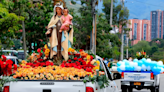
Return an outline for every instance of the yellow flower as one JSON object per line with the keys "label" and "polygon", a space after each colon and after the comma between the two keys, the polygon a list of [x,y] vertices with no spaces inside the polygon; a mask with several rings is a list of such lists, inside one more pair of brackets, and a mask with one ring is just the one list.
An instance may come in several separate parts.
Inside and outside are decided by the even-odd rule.
{"label": "yellow flower", "polygon": [[72,48],[70,48],[69,47],[68,52],[71,52],[72,50]]}
{"label": "yellow flower", "polygon": [[45,47],[43,48],[47,49],[48,48],[47,44],[43,46]]}
{"label": "yellow flower", "polygon": [[28,80],[28,77],[25,77],[25,80]]}

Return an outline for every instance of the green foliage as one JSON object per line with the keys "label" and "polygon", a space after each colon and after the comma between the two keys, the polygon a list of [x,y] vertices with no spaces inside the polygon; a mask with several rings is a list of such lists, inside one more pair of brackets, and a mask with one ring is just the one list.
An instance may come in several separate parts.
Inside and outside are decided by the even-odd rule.
{"label": "green foliage", "polygon": [[89,76],[85,77],[83,81],[84,83],[88,82],[92,82],[93,84],[97,82],[100,87],[100,89],[105,88],[107,86],[109,86],[109,82],[107,77],[105,76],[107,75],[100,75],[99,77],[99,72],[97,70],[97,75],[93,76],[94,77]]}
{"label": "green foliage", "polygon": [[4,84],[9,82],[16,81],[18,81],[12,77],[7,76],[3,76],[0,80],[0,85],[3,87]]}
{"label": "green foliage", "polygon": [[135,57],[136,52],[138,52],[142,50],[143,49],[146,53],[147,57],[148,55],[149,57],[150,58],[157,61],[160,60],[162,60],[164,55],[163,51],[164,53],[164,39],[162,39],[156,38],[158,39],[153,39],[151,42],[143,41],[138,42],[136,45],[132,46],[129,48],[129,52],[130,56]]}
{"label": "green foliage", "polygon": [[[20,21],[24,20],[25,19],[21,16],[18,16],[14,13],[10,13],[6,7],[6,6],[2,4],[4,3],[0,3],[0,9],[1,7],[0,12],[0,18],[1,16],[0,21],[0,30],[1,30],[0,34],[1,44],[3,44],[3,48],[12,47],[10,46],[14,45],[13,41],[10,39],[16,39],[16,36],[20,33],[19,30],[20,28],[21,30],[21,26]],[[2,48],[2,45],[1,46]]]}

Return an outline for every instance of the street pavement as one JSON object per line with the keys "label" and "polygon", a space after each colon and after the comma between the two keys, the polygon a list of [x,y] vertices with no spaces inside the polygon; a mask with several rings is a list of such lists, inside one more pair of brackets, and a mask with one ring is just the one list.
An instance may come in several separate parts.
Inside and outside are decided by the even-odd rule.
{"label": "street pavement", "polygon": [[[120,91],[121,92],[122,92],[121,89],[121,87],[120,80],[115,80],[116,83]],[[146,89],[140,90],[139,91],[134,89],[133,89],[133,92],[149,92],[151,91]]]}

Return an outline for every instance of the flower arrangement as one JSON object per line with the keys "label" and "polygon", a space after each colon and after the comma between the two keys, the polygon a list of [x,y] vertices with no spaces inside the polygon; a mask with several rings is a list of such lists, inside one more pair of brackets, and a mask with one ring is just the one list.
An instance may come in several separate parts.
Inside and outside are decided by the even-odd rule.
{"label": "flower arrangement", "polygon": [[136,52],[136,58],[138,59],[147,58],[146,52],[143,51],[143,50],[140,52]]}
{"label": "flower arrangement", "polygon": [[0,72],[4,75],[2,76],[9,76],[17,70],[17,65],[13,64],[13,61],[9,59],[8,61],[6,57],[6,56],[3,55],[1,56],[2,60],[0,60],[0,64],[1,70]]}
{"label": "flower arrangement", "polygon": [[37,53],[33,53],[30,58],[30,62],[23,60],[16,72],[14,72],[13,77],[14,79],[29,80],[77,80],[90,81],[94,82],[98,81],[100,86],[103,87],[107,84],[108,81],[102,81],[108,78],[105,77],[105,73],[102,71],[100,71],[100,62],[96,60],[93,59],[93,56],[85,52],[84,50],[80,49],[78,53],[75,49],[71,48],[68,49],[69,59],[68,61],[64,61],[64,59],[60,66],[53,65],[55,64],[52,61],[48,60],[49,53],[50,51],[46,44],[43,50],[39,48],[37,51]]}

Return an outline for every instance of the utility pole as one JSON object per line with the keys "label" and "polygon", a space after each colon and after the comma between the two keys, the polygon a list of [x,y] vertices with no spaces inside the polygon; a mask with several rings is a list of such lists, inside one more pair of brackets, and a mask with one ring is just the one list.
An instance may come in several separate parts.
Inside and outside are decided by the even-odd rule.
{"label": "utility pole", "polygon": [[113,13],[113,0],[111,0],[111,4],[110,15],[110,25],[112,25],[112,21]]}
{"label": "utility pole", "polygon": [[22,34],[23,39],[23,43],[24,55],[24,59],[26,59],[26,40],[25,31],[25,27],[24,20],[22,21],[23,31],[23,36]]}
{"label": "utility pole", "polygon": [[[127,36],[126,40],[127,39],[127,49],[126,49],[126,58],[128,58],[128,43],[129,41],[128,41],[129,39],[128,39],[128,36]],[[128,35],[128,34],[127,34]]]}
{"label": "utility pole", "polygon": [[95,18],[96,12],[95,14],[95,9],[96,1],[98,0],[92,0],[92,9],[93,23],[93,33],[92,37],[93,37],[92,50],[92,52],[95,56],[96,54],[96,46],[95,41],[96,43],[96,36],[95,38],[96,30],[95,32],[96,28]]}
{"label": "utility pole", "polygon": [[[123,37],[123,33],[124,33],[123,31],[125,30],[123,29],[124,28],[123,25],[121,27],[122,27],[122,30],[121,30],[121,42],[123,43],[121,44],[121,56],[120,56],[120,60],[123,60],[123,55],[124,53],[123,53],[123,48],[124,48],[124,37]],[[124,0],[122,0],[122,6],[124,11]],[[124,21],[122,21],[123,23]],[[122,23],[121,23],[122,24]]]}

